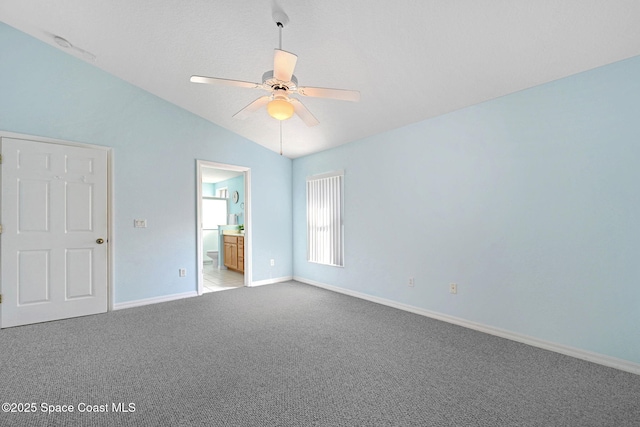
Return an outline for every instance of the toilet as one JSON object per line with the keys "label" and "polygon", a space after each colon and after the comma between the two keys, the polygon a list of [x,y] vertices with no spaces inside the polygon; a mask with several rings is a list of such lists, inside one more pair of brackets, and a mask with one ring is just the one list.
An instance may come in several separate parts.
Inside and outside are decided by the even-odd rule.
{"label": "toilet", "polygon": [[217,269],[218,265],[218,251],[212,250],[211,251],[207,251],[206,254],[209,258],[213,260],[213,264]]}

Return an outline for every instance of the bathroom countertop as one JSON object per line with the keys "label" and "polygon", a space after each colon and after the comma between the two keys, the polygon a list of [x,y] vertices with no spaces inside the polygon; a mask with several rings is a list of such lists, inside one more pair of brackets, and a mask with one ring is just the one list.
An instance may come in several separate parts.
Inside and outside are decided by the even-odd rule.
{"label": "bathroom countertop", "polygon": [[223,233],[223,235],[236,236],[240,237],[244,237],[244,233],[240,233],[236,231],[228,230],[224,230]]}

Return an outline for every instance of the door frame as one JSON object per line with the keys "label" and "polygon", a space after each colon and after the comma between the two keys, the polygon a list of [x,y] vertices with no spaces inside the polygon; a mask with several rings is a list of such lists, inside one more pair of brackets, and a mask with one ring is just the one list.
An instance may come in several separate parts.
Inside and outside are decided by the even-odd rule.
{"label": "door frame", "polygon": [[226,164],[203,160],[196,160],[196,192],[197,204],[196,215],[197,245],[196,249],[197,259],[197,293],[199,296],[203,294],[204,282],[203,261],[204,263],[203,250],[202,221],[202,167],[234,171],[244,173],[244,179],[245,205],[244,212],[245,242],[244,249],[245,253],[244,286],[248,287],[252,287],[252,248],[251,205],[251,168],[237,165]]}
{"label": "door frame", "polygon": [[[107,311],[113,311],[115,293],[113,288],[114,282],[114,265],[115,243],[113,238],[114,222],[113,208],[114,204],[114,173],[113,148],[111,147],[45,137],[11,132],[0,130],[0,138],[8,138],[52,144],[101,150],[106,152],[107,164],[107,232],[106,236],[108,244],[107,249]],[[0,282],[0,294],[3,290],[3,284]],[[2,222],[2,212],[0,209],[0,225]],[[2,310],[2,304],[0,304],[0,310]]]}

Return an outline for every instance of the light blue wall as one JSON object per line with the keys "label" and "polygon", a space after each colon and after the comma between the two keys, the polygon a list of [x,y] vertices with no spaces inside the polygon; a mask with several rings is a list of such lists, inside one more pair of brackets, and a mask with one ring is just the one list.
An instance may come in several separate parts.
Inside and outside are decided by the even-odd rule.
{"label": "light blue wall", "polygon": [[[343,146],[293,161],[294,236],[294,276],[305,278],[565,345],[640,363],[640,138],[640,56]],[[345,268],[333,268],[306,262],[305,205],[305,176],[340,169],[345,169]],[[458,295],[448,294],[449,283],[458,283]],[[408,277],[415,276],[415,288],[407,287]]]}
{"label": "light blue wall", "polygon": [[[0,130],[113,147],[115,171],[115,228],[112,242],[115,246],[115,302],[123,302],[196,290],[196,159],[250,167],[252,175],[252,197],[253,279],[257,281],[275,277],[291,276],[292,270],[292,242],[291,161],[262,147],[175,106],[0,22]],[[133,218],[147,218],[148,229],[133,229]],[[276,255],[280,261],[275,267],[269,267],[269,259]],[[187,278],[178,278],[178,268],[187,268]]]}
{"label": "light blue wall", "polygon": [[214,183],[203,183],[202,186],[202,193],[203,197],[214,197],[216,196],[215,185]]}

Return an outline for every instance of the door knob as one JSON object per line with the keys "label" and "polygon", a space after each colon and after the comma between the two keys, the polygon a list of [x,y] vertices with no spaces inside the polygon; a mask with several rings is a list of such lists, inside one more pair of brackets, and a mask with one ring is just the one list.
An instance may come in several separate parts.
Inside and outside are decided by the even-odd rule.
{"label": "door knob", "polygon": [[102,244],[104,243],[104,239],[100,238],[99,237],[96,241],[97,244]]}

